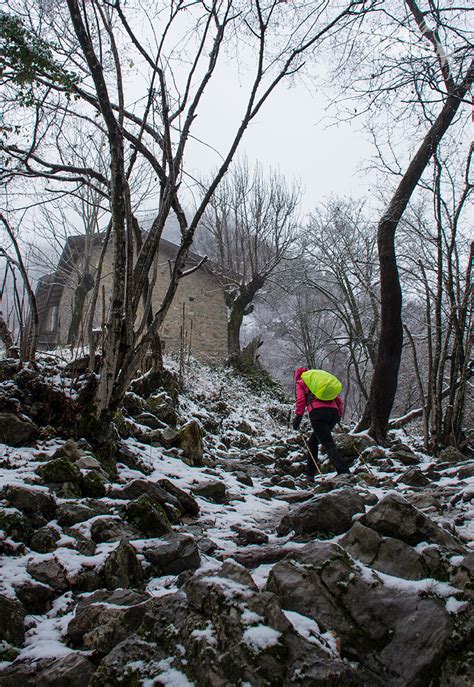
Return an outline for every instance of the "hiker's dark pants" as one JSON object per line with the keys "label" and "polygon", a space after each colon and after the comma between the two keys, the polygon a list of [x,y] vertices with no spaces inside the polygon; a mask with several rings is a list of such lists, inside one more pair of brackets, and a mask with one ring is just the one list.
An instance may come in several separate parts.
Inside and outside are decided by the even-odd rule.
{"label": "hiker's dark pants", "polygon": [[[339,419],[339,414],[336,408],[326,407],[320,407],[312,410],[309,415],[313,431],[308,442],[309,448],[316,461],[318,458],[318,445],[321,443],[327,451],[329,458],[335,467],[338,474],[350,472],[346,465],[345,465],[332,437],[331,431],[337,423]],[[315,477],[316,469],[313,459],[308,454],[307,465],[307,473],[309,477]]]}

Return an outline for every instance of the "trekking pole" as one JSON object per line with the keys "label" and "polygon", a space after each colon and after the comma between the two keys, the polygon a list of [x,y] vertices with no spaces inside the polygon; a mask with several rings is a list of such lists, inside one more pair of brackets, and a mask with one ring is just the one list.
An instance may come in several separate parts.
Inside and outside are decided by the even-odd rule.
{"label": "trekking pole", "polygon": [[302,438],[306,448],[313,461],[318,472],[320,476],[322,476],[322,472],[319,466],[318,462],[315,458],[309,446],[303,433],[300,431],[299,433]]}
{"label": "trekking pole", "polygon": [[[353,445],[355,450],[360,460],[369,473],[373,476],[375,476],[372,470],[371,470],[366,462],[363,457],[361,452],[358,449],[354,440]],[[338,423],[341,430],[343,431],[342,424]]]}

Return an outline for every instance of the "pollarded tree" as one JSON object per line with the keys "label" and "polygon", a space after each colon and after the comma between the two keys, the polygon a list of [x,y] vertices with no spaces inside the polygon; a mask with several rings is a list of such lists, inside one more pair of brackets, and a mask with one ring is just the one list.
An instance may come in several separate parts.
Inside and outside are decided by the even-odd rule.
{"label": "pollarded tree", "polygon": [[202,242],[213,261],[213,269],[223,285],[228,309],[228,344],[230,354],[239,353],[241,349],[240,332],[244,317],[253,311],[255,298],[268,283],[269,279],[291,256],[299,228],[299,207],[300,193],[296,184],[289,186],[281,174],[271,170],[267,177],[258,163],[252,172],[247,161],[241,161],[230,170],[211,199],[201,223],[203,229]]}

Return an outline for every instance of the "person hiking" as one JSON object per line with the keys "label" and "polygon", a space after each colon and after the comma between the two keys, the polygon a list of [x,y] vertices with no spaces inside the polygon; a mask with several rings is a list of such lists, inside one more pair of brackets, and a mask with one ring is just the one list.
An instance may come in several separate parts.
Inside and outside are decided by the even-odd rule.
{"label": "person hiking", "polygon": [[[334,396],[334,389],[341,391],[342,386],[335,377],[322,370],[309,370],[305,367],[300,367],[294,372],[296,401],[296,413],[293,423],[293,430],[298,431],[305,411],[307,408],[313,431],[308,442],[308,446],[313,458],[309,454],[307,460],[306,474],[310,482],[314,480],[316,469],[314,461],[318,461],[318,447],[320,443],[324,446],[331,461],[335,467],[338,474],[352,474],[344,462],[335,444],[331,433],[333,428],[340,419],[343,411],[343,400],[339,394]],[[311,391],[306,382],[310,383],[314,390],[321,390],[320,396],[324,397],[333,396],[329,401],[319,398]]]}

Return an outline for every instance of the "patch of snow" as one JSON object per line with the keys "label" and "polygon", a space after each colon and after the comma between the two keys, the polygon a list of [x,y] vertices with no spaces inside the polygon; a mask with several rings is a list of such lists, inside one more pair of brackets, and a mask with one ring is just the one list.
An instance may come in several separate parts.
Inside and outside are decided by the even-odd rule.
{"label": "patch of snow", "polygon": [[316,621],[313,619],[293,611],[283,610],[284,614],[293,626],[296,632],[312,643],[317,645],[329,654],[333,656],[339,656],[339,653],[335,636],[330,632],[322,633]]}
{"label": "patch of snow", "polygon": [[242,641],[250,648],[253,653],[258,653],[278,644],[281,634],[280,632],[268,626],[260,624],[246,629],[243,634]]}
{"label": "patch of snow", "polygon": [[196,629],[192,631],[190,636],[199,640],[205,639],[208,644],[212,646],[217,645],[217,639],[215,633],[215,629],[211,621],[208,621],[206,628],[202,629],[203,630]]}
{"label": "patch of snow", "polygon": [[156,669],[160,673],[150,679],[144,679],[142,683],[143,687],[156,687],[156,685],[162,685],[166,687],[195,687],[195,683],[188,680],[186,675],[172,666],[173,657],[168,657],[170,658],[163,659],[156,664]]}

